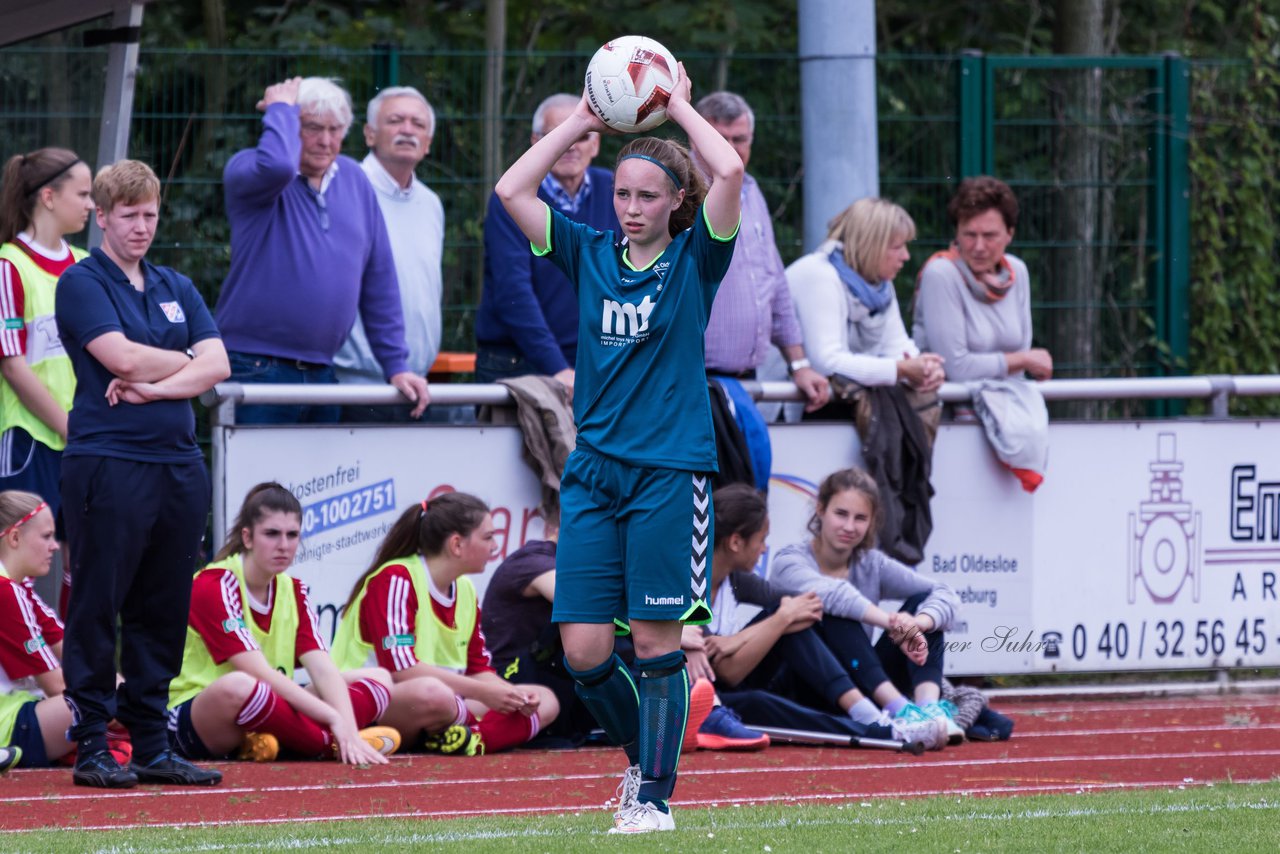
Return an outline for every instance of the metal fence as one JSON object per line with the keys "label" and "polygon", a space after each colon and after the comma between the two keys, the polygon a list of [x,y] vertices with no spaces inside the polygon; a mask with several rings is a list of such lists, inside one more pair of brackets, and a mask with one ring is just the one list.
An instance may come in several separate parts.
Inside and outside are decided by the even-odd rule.
{"label": "metal fence", "polygon": [[[1187,371],[1186,257],[1176,249],[1189,200],[1185,166],[1187,135],[1199,119],[1186,113],[1186,88],[1204,68],[1223,91],[1213,121],[1230,121],[1231,86],[1247,86],[1247,78],[1220,73],[1221,63],[1199,65],[1163,57],[1065,61],[1058,58],[887,55],[877,58],[882,195],[904,204],[916,220],[919,232],[910,264],[898,284],[901,303],[909,307],[915,272],[929,253],[950,241],[944,206],[960,176],[986,170],[1006,178],[1019,193],[1024,211],[1013,248],[1031,267],[1036,341],[1055,350],[1059,376],[1148,376]],[[140,56],[130,154],[153,164],[164,182],[165,205],[154,258],[189,273],[212,304],[229,263],[220,169],[234,151],[254,143],[260,126],[253,106],[265,85],[293,74],[339,77],[357,103],[357,122],[343,150],[362,158],[361,107],[382,85],[414,84],[430,97],[439,117],[435,141],[419,175],[443,198],[447,220],[445,270],[445,347],[469,350],[482,273],[481,223],[489,187],[482,168],[486,117],[482,110],[486,54],[481,51],[414,53],[388,50],[281,53],[145,49]],[[106,49],[17,47],[0,51],[0,137],[9,153],[59,143],[91,156],[96,146]],[[751,167],[773,208],[780,251],[788,263],[802,253],[799,73],[795,55],[683,56],[702,92],[728,81],[752,102],[758,118]],[[532,107],[549,92],[579,90],[585,54],[510,53],[503,58],[500,161],[509,162],[527,145]],[[600,161],[607,163],[621,142],[610,138]]]}

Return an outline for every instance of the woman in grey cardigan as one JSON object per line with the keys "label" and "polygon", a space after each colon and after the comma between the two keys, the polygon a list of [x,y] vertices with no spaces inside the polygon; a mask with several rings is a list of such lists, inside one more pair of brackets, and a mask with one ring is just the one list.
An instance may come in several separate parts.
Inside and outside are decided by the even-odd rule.
{"label": "woman in grey cardigan", "polygon": [[[825,614],[859,622],[851,631],[841,631],[841,620],[823,626],[829,641],[857,663],[852,670],[856,686],[891,715],[946,717],[952,739],[963,736],[940,697],[944,650],[944,634],[954,621],[960,600],[948,586],[933,582],[874,548],[878,508],[878,488],[869,475],[858,469],[845,469],[828,476],[819,487],[816,511],[808,526],[814,539],[781,549],[774,561],[769,579],[782,589],[817,592]],[[904,599],[901,611],[887,612],[877,604],[883,599]],[[876,626],[886,631],[873,647],[870,639]]]}
{"label": "woman in grey cardigan", "polygon": [[1053,360],[1047,349],[1032,347],[1032,327],[1028,270],[1022,260],[1004,251],[1012,241],[1019,214],[1018,200],[1006,183],[986,175],[964,179],[946,210],[957,234],[951,247],[933,255],[922,268],[914,303],[913,339],[920,350],[942,356],[947,381],[960,382],[1026,376],[1045,381],[1053,375]]}

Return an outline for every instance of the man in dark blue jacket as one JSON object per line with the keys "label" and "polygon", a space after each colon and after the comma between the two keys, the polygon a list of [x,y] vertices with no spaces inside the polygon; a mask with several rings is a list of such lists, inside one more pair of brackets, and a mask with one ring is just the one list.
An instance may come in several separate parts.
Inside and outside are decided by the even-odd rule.
{"label": "man in dark blue jacket", "polygon": [[[483,292],[476,319],[477,356],[476,380],[481,383],[530,374],[551,375],[564,384],[572,395],[577,344],[578,303],[571,282],[550,260],[532,255],[528,242],[496,197],[491,196],[484,226],[485,271]],[[542,183],[538,196],[571,219],[602,231],[619,229],[612,202],[613,180],[611,171],[589,165],[600,149],[599,135],[591,132],[560,157]],[[542,101],[533,115],[532,143],[567,119],[581,98],[561,92]]]}

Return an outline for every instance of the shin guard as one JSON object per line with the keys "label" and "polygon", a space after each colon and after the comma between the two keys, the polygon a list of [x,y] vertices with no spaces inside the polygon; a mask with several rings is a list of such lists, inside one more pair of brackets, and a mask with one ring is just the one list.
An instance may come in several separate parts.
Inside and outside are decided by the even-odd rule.
{"label": "shin guard", "polygon": [[677,765],[681,752],[689,701],[689,686],[683,651],[677,651],[652,659],[636,659],[636,666],[640,674],[640,763],[642,778],[639,795],[640,801],[653,803],[665,811],[675,785]]}
{"label": "shin guard", "polygon": [[622,747],[627,754],[630,765],[638,764],[637,754],[639,728],[639,693],[625,664],[615,654],[599,666],[583,671],[576,671],[565,662],[566,671],[575,679],[577,694],[604,730],[612,742]]}

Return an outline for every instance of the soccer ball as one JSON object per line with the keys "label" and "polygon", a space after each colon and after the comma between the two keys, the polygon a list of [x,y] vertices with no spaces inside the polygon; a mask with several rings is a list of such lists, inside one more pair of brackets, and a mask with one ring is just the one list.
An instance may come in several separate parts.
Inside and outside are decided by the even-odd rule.
{"label": "soccer ball", "polygon": [[596,52],[587,67],[585,83],[588,103],[597,116],[609,127],[625,133],[641,132],[654,128],[666,120],[666,106],[677,76],[677,62],[673,55],[657,41],[643,36],[628,35],[613,39]]}

